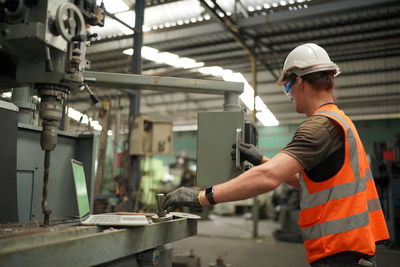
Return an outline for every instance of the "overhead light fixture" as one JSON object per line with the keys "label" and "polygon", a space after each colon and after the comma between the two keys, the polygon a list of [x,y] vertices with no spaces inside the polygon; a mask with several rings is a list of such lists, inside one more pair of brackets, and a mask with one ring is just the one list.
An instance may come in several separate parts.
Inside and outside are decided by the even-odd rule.
{"label": "overhead light fixture", "polygon": [[[119,13],[115,15],[118,18],[123,21],[131,27],[134,28],[135,26],[135,12],[131,11],[127,11],[125,12]],[[118,28],[119,29],[125,34],[133,34],[133,31],[117,21],[115,21]]]}
{"label": "overhead light fixture", "polygon": [[210,8],[214,8],[215,7],[214,3],[210,0],[206,0],[204,1],[208,3],[207,4]]}
{"label": "overhead light fixture", "polygon": [[102,127],[98,121],[94,120],[86,115],[71,107],[68,107],[68,111],[67,112],[68,116],[74,120],[82,123],[88,125],[90,121],[90,123],[91,127],[96,130],[99,131],[103,130],[102,129]]}
{"label": "overhead light fixture", "polygon": [[[144,46],[143,46],[141,51],[142,53],[142,57],[148,60],[155,61],[153,62],[161,63],[180,68],[188,69],[191,68],[195,68],[204,66],[204,62],[198,62],[192,59],[184,57],[180,57],[177,55],[172,53],[166,52],[159,52],[159,50],[150,47]],[[123,53],[129,55],[133,55],[133,49],[127,49],[123,51]]]}
{"label": "overhead light fixture", "polygon": [[6,93],[2,93],[1,96],[5,98],[11,98],[12,94],[12,92],[4,92]]}
{"label": "overhead light fixture", "polygon": [[152,28],[151,27],[147,25],[143,25],[142,30],[143,32],[147,32],[151,30]]}
{"label": "overhead light fixture", "polygon": [[278,126],[279,124],[279,122],[273,114],[269,109],[267,109],[260,112],[257,112],[256,115],[257,119],[265,126]]}
{"label": "overhead light fixture", "polygon": [[172,130],[174,131],[172,132],[188,131],[197,131],[198,127],[197,128],[197,124],[192,124],[194,125],[173,125]]}

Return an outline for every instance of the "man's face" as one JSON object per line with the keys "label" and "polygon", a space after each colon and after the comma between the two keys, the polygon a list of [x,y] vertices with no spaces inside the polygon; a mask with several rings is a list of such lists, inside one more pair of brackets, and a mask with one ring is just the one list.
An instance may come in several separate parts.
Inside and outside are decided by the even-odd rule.
{"label": "man's face", "polygon": [[303,81],[301,77],[296,77],[296,79],[291,88],[290,95],[291,95],[291,99],[295,106],[296,112],[299,113],[304,113],[303,108],[303,103],[304,103],[303,99],[303,95],[302,91]]}

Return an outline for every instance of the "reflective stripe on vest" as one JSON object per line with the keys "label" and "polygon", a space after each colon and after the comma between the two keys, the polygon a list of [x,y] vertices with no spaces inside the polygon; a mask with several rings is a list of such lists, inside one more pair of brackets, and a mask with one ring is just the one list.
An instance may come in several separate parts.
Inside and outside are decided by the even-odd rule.
{"label": "reflective stripe on vest", "polygon": [[368,210],[351,216],[340,219],[329,221],[315,225],[306,228],[302,228],[303,238],[304,241],[321,237],[333,234],[341,233],[365,226],[369,224],[369,218],[368,213],[374,211],[382,209],[380,205],[379,199],[369,199],[368,202]]}
{"label": "reflective stripe on vest", "polygon": [[352,169],[355,176],[355,178],[360,178],[359,169],[358,153],[358,149],[356,143],[356,139],[351,127],[343,117],[333,111],[321,110],[316,113],[316,115],[319,114],[327,114],[333,116],[341,122],[346,127],[347,133],[347,140],[349,144],[350,148],[350,156]]}
{"label": "reflective stripe on vest", "polygon": [[333,200],[346,197],[351,196],[357,193],[362,192],[366,190],[366,181],[373,179],[370,169],[368,169],[364,178],[357,179],[352,182],[338,185],[321,191],[317,193],[311,194],[308,191],[304,182],[302,181],[305,179],[301,179],[300,183],[301,185],[301,191],[302,195],[300,204],[302,209],[306,209],[310,208],[327,203],[329,200]]}

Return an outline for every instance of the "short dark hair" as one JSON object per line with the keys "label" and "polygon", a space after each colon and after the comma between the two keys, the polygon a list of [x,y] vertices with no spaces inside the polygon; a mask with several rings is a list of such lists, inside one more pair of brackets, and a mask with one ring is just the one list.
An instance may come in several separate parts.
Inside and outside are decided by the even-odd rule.
{"label": "short dark hair", "polygon": [[335,71],[319,71],[321,72],[316,72],[308,74],[301,76],[302,80],[303,79],[309,83],[316,89],[320,91],[331,91],[333,90],[335,85],[334,81],[334,77]]}

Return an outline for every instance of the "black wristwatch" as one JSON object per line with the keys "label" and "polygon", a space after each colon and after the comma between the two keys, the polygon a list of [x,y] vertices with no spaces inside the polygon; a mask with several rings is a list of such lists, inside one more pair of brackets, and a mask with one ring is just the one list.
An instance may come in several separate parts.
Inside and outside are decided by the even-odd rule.
{"label": "black wristwatch", "polygon": [[212,186],[208,187],[207,187],[205,191],[205,195],[209,203],[209,204],[213,205],[217,204],[214,199],[213,196],[214,191],[214,187]]}

